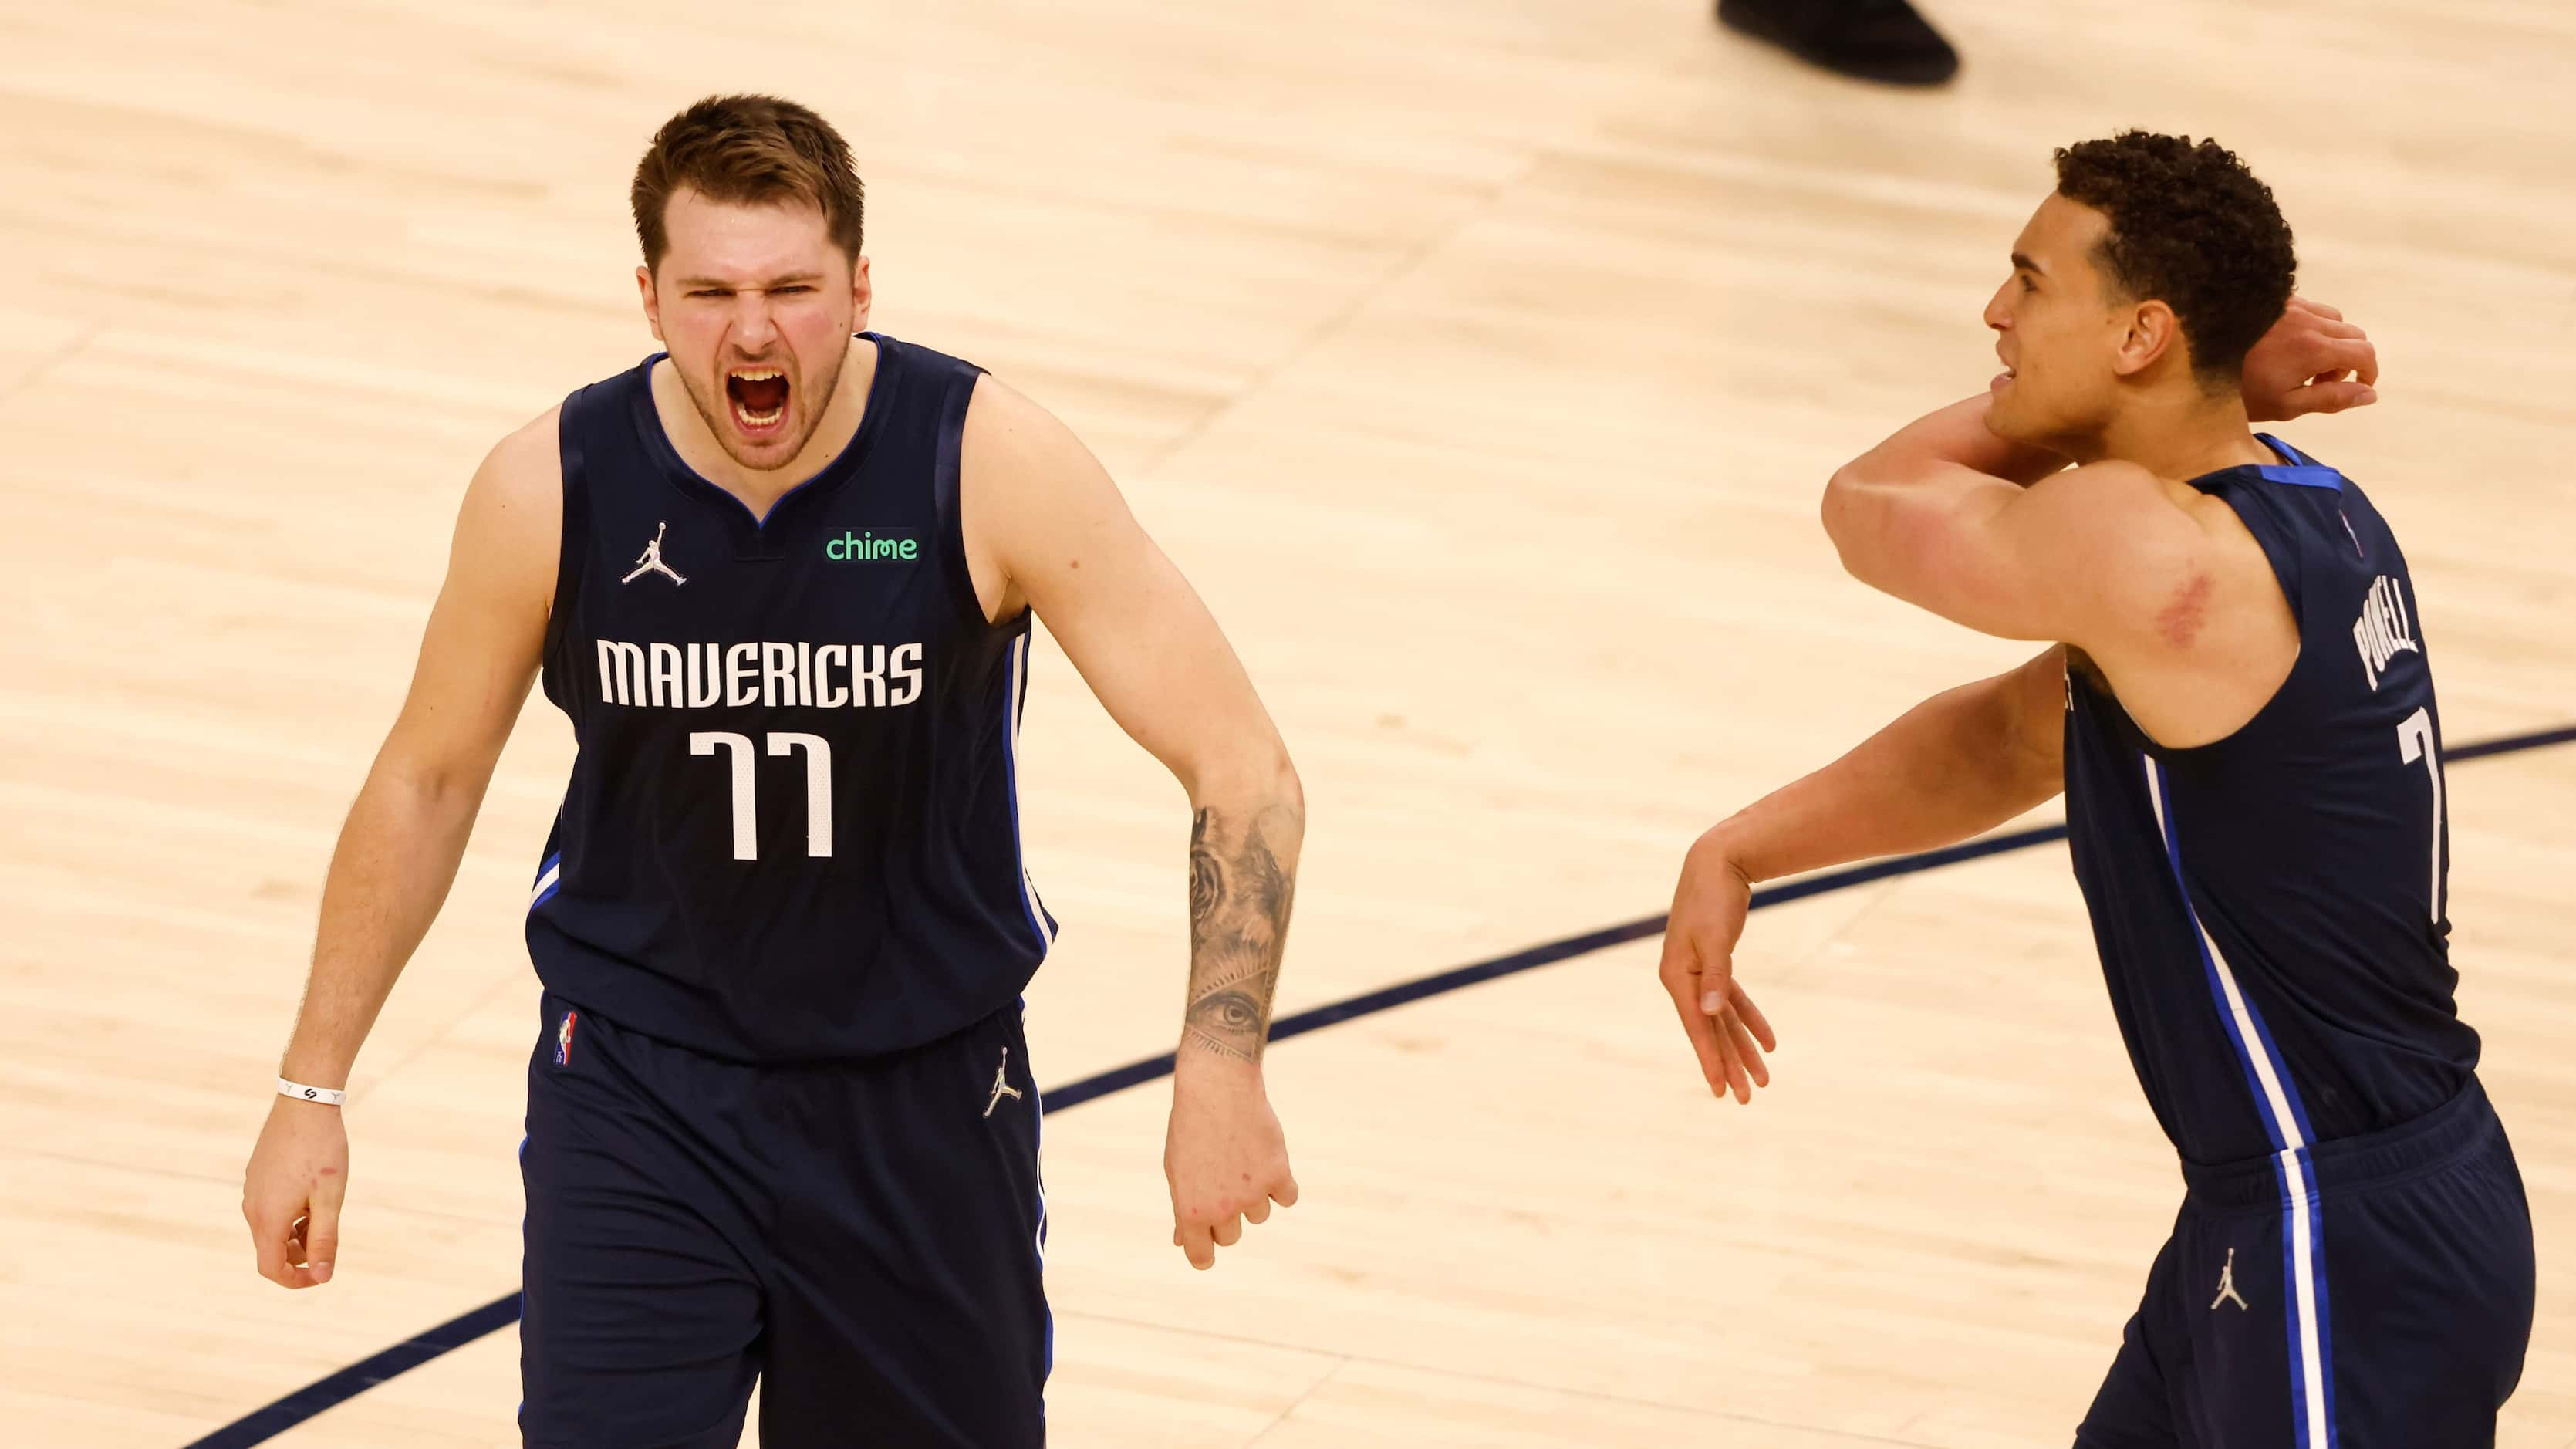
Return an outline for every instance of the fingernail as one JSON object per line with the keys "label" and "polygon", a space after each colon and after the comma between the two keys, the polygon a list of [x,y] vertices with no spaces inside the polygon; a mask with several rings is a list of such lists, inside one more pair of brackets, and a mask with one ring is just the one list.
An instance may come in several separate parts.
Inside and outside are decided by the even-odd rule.
{"label": "fingernail", "polygon": [[2375,389],[2366,386],[2359,391],[2357,396],[2360,403],[2365,404],[2375,403],[2376,399]]}
{"label": "fingernail", "polygon": [[331,1278],[332,1264],[328,1262],[311,1264],[313,1274],[317,1282],[327,1282]]}
{"label": "fingernail", "polygon": [[1721,1011],[1723,1004],[1721,994],[1713,991],[1703,995],[1700,1004],[1704,1014],[1715,1015]]}

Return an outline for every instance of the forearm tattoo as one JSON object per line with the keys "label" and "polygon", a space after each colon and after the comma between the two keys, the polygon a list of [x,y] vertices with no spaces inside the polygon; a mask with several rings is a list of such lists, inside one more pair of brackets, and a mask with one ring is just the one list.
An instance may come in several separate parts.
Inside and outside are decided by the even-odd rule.
{"label": "forearm tattoo", "polygon": [[1202,808],[1194,817],[1189,867],[1192,966],[1184,1047],[1244,1062],[1257,1062],[1263,1053],[1294,894],[1294,863],[1302,834],[1302,815],[1291,806],[1272,806],[1253,814]]}

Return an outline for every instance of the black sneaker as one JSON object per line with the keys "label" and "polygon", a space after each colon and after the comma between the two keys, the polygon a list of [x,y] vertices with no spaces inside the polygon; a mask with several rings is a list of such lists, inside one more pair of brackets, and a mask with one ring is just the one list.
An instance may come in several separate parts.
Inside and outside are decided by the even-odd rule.
{"label": "black sneaker", "polygon": [[1718,0],[1717,19],[1728,28],[1777,45],[1808,62],[1845,75],[1890,84],[1928,86],[1948,82],[1960,67],[1957,52],[1906,0]]}

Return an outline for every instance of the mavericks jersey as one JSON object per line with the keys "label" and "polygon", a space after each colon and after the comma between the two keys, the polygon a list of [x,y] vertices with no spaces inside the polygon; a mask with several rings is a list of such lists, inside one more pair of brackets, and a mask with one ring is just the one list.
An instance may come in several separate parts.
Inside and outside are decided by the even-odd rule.
{"label": "mavericks jersey", "polygon": [[2249,723],[2228,738],[2193,749],[2167,749],[2148,738],[2085,666],[2069,670],[2064,762],[2070,846],[2123,1037],[2157,1119],[2187,1161],[2208,1164],[2283,1153],[2409,1121],[2448,1101],[2471,1080],[2479,1039],[2455,1014],[2445,911],[2447,837],[2438,711],[2407,566],[2389,527],[2351,480],[2266,436],[2285,465],[2232,467],[2191,481],[2229,504],[2264,550],[2300,630],[2300,653],[2286,681]]}
{"label": "mavericks jersey", "polygon": [[1045,954],[1055,931],[1021,865],[1013,760],[1030,640],[1026,613],[998,627],[985,620],[966,566],[958,504],[960,440],[977,368],[871,333],[878,363],[861,424],[847,448],[760,517],[684,463],[659,424],[648,377],[661,356],[570,395],[561,412],[563,527],[558,582],[543,658],[543,689],[572,721],[579,753],[538,876],[526,930],[532,958],[546,989],[629,1029],[724,1058],[778,1061],[888,1053],[952,1033],[1013,1002]]}

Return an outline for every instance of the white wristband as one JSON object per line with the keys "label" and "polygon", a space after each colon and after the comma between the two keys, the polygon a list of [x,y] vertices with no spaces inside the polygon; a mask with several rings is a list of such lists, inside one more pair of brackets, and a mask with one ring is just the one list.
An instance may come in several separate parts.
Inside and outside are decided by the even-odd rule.
{"label": "white wristband", "polygon": [[346,1091],[310,1086],[297,1083],[280,1076],[277,1080],[277,1090],[281,1095],[298,1100],[315,1102],[336,1107],[344,1105],[346,1098]]}

